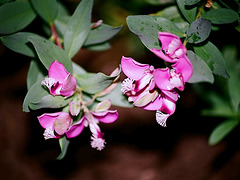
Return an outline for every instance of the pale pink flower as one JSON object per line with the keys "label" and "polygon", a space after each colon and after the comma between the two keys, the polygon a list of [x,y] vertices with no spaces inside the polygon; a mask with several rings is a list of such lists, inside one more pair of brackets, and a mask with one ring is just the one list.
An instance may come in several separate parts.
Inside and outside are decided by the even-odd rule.
{"label": "pale pink flower", "polygon": [[72,124],[72,119],[68,112],[58,112],[54,113],[45,113],[42,115],[37,117],[42,127],[45,128],[44,134],[43,134],[45,139],[54,138],[59,138],[66,133]]}
{"label": "pale pink flower", "polygon": [[50,65],[49,69],[48,74],[49,77],[42,81],[42,85],[45,85],[49,90],[52,95],[61,95],[67,97],[68,97],[74,94],[75,93],[76,85],[76,79],[69,73],[67,71],[63,65],[56,60]]}
{"label": "pale pink flower", "polygon": [[106,123],[111,123],[115,122],[118,118],[119,116],[117,110],[109,110],[111,104],[110,100],[106,100],[98,104],[94,110],[89,112],[85,112],[84,116],[81,119],[81,120],[76,123],[72,125],[66,133],[67,138],[72,138],[77,136],[81,133],[84,128],[85,127],[89,127],[91,132],[92,132],[91,142],[91,146],[94,148],[98,150],[102,150],[104,147],[106,142],[103,138],[104,133],[102,133],[100,128],[98,125],[99,122]]}

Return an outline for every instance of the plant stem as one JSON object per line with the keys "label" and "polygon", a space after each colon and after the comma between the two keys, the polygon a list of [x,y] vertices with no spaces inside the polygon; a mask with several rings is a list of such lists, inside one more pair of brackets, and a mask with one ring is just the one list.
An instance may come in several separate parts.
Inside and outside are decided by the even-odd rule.
{"label": "plant stem", "polygon": [[56,31],[54,24],[51,24],[50,26],[53,37],[55,41],[56,45],[62,49],[63,49],[63,48],[60,42],[60,39]]}

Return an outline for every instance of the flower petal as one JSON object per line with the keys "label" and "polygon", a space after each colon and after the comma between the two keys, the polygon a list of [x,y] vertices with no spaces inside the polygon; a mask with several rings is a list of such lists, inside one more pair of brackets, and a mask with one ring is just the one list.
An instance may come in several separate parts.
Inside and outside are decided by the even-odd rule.
{"label": "flower petal", "polygon": [[118,119],[119,115],[117,111],[118,110],[107,110],[109,111],[101,112],[92,112],[92,115],[101,122],[104,123],[112,123],[116,121]]}
{"label": "flower petal", "polygon": [[40,116],[37,117],[39,121],[41,126],[46,129],[46,128],[51,127],[55,126],[54,125],[54,122],[61,112],[57,112],[55,113],[45,113]]}
{"label": "flower petal", "polygon": [[97,105],[95,109],[95,112],[104,112],[108,110],[111,106],[111,101],[108,99],[107,99],[103,101],[98,104]]}
{"label": "flower petal", "polygon": [[55,119],[54,123],[54,127],[57,134],[61,135],[65,134],[65,133],[72,124],[72,119],[70,115],[68,114],[70,113],[65,112],[61,112],[57,118]]}
{"label": "flower petal", "polygon": [[68,97],[74,94],[75,93],[76,85],[76,79],[69,73],[65,79],[64,79],[61,90],[60,89],[60,94],[66,97]]}
{"label": "flower petal", "polygon": [[174,102],[168,98],[167,97],[163,97],[161,98],[162,102],[162,105],[160,109],[159,110],[164,113],[171,115],[175,112],[176,105],[175,102]]}
{"label": "flower petal", "polygon": [[154,101],[143,107],[142,106],[143,109],[152,111],[159,110],[161,108],[162,104],[161,98],[158,96]]}
{"label": "flower petal", "polygon": [[173,88],[170,82],[170,70],[169,68],[166,68],[162,69],[156,69],[154,73],[154,76],[155,82],[157,86],[160,90],[172,90]]}
{"label": "flower petal", "polygon": [[60,63],[56,60],[50,65],[49,70],[49,78],[52,78],[56,80],[57,81],[63,82],[68,75],[69,74],[63,65],[63,64]]}
{"label": "flower petal", "polygon": [[121,60],[121,66],[122,70],[126,76],[130,78],[131,79],[135,80],[139,80],[143,75],[145,71],[145,70],[149,69],[150,66],[147,64],[142,64],[137,62],[131,58],[127,58],[123,56]]}
{"label": "flower petal", "polygon": [[188,81],[192,75],[193,71],[192,65],[190,61],[186,55],[181,58],[179,58],[179,61],[171,66],[176,70],[176,73],[181,73],[183,78],[184,83]]}
{"label": "flower petal", "polygon": [[174,63],[177,62],[178,59],[174,59],[167,56],[163,53],[162,49],[153,49],[155,48],[151,49],[152,52],[159,57],[165,61],[170,63]]}
{"label": "flower petal", "polygon": [[66,136],[69,138],[73,138],[79,135],[83,131],[84,127],[84,124],[85,118],[84,116],[81,120],[76,123],[72,125],[66,133]]}

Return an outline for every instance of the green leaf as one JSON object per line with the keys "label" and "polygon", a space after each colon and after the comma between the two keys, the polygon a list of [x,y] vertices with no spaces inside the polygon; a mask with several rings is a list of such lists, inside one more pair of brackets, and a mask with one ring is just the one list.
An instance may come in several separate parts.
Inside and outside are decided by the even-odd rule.
{"label": "green leaf", "polygon": [[4,4],[0,7],[0,33],[3,34],[8,34],[16,32],[23,29],[24,28],[28,25],[35,19],[36,15],[31,6],[29,2],[24,0],[25,1],[16,1]]}
{"label": "green leaf", "polygon": [[60,37],[63,37],[66,31],[67,25],[71,17],[68,13],[67,9],[62,4],[57,1],[58,9],[57,17],[55,18],[54,23],[55,26],[57,31],[58,32]]}
{"label": "green leaf", "polygon": [[221,8],[219,9],[211,9],[211,10],[206,12],[202,14],[202,17],[211,21],[212,23],[217,24],[225,24],[232,23],[237,20],[238,20],[239,16],[236,12],[230,9],[225,8]]}
{"label": "green leaf", "polygon": [[214,74],[221,76],[225,78],[229,78],[229,76],[227,72],[226,71],[225,62],[224,58],[222,54],[215,45],[210,42],[209,42],[204,45],[200,46],[194,46],[194,50],[197,55],[208,64],[209,68],[211,69]]}
{"label": "green leaf", "polygon": [[87,71],[80,66],[74,62],[72,62],[73,70],[73,74],[76,75],[74,74],[78,75],[87,73]]}
{"label": "green leaf", "polygon": [[211,107],[211,108],[204,109],[201,111],[201,115],[206,116],[220,117],[224,117],[229,118],[236,117],[236,116],[235,112],[234,114],[228,102],[227,103],[228,99],[226,100],[222,95],[218,94],[214,91],[206,93],[206,89],[205,91],[203,91],[204,98],[210,103]]}
{"label": "green leaf", "polygon": [[211,21],[204,19],[200,17],[192,23],[187,31],[187,39],[189,43],[198,43],[202,42],[207,39],[210,34],[211,30]]}
{"label": "green leaf", "polygon": [[35,110],[43,108],[60,108],[65,106],[69,103],[72,98],[73,97],[66,98],[62,96],[54,96],[50,94],[49,94],[48,90],[41,85],[41,83],[43,79],[42,79],[38,81],[33,85],[32,85],[27,94],[25,97],[23,104],[23,111],[26,112],[30,112],[30,109]]}
{"label": "green leaf", "polygon": [[64,36],[64,47],[69,57],[72,57],[77,53],[84,43],[87,37],[91,27],[91,13],[93,4],[93,0],[82,0],[81,2],[76,9],[74,13],[70,19]]}
{"label": "green leaf", "polygon": [[70,143],[70,140],[67,139],[66,136],[64,136],[59,139],[59,144],[61,149],[61,153],[60,154],[57,158],[57,160],[60,160],[64,158],[67,152],[68,147]]}
{"label": "green leaf", "polygon": [[134,107],[132,102],[131,104],[130,101],[129,103],[127,96],[122,93],[121,88],[121,83],[118,83],[117,87],[110,93],[104,96],[96,98],[98,99],[96,100],[102,101],[108,99],[111,101],[111,104],[116,106],[123,107]]}
{"label": "green leaf", "polygon": [[20,32],[10,35],[1,37],[1,40],[5,46],[14,51],[21,54],[31,57],[36,57],[36,53],[35,53],[34,49],[29,42],[28,37],[29,36],[37,35],[33,33],[27,32]]}
{"label": "green leaf", "polygon": [[188,82],[191,83],[207,82],[212,83],[214,82],[214,77],[210,69],[207,64],[192,51],[189,50],[187,53],[187,55],[191,62],[193,67],[193,74],[191,78],[190,78]]}
{"label": "green leaf", "polygon": [[184,0],[185,5],[192,5],[196,4],[200,1],[202,0]]}
{"label": "green leaf", "polygon": [[57,15],[57,4],[56,0],[31,0],[31,2],[34,8],[39,15],[45,22],[49,24],[53,23],[53,22]]}
{"label": "green leaf", "polygon": [[106,24],[101,24],[101,25],[96,28],[95,28],[90,31],[85,43],[84,42],[84,46],[87,46],[102,43],[110,39],[114,36],[121,30],[123,26],[115,27],[110,26]]}
{"label": "green leaf", "polygon": [[194,7],[186,6],[185,1],[181,0],[176,0],[176,1],[181,12],[188,22],[191,23],[195,20],[196,15],[197,11],[197,7]]}
{"label": "green leaf", "polygon": [[27,76],[27,89],[29,90],[32,86],[34,84],[38,81],[42,80],[47,74],[47,71],[46,70],[40,62],[35,59],[33,59],[30,63],[30,65]]}
{"label": "green leaf", "polygon": [[29,106],[32,110],[35,110],[45,108],[61,108],[69,104],[69,103],[72,99],[73,98],[72,96],[66,99],[64,96],[54,96],[50,94],[43,96],[40,101],[36,103],[32,102],[32,104],[30,101]]}
{"label": "green leaf", "polygon": [[237,113],[239,109],[240,97],[240,72],[239,74],[240,70],[240,63],[236,64],[235,63],[235,68],[231,71],[230,72],[230,77],[228,81],[228,90],[230,98],[231,103],[233,108],[236,113]]}
{"label": "green leaf", "polygon": [[223,122],[216,127],[211,134],[209,138],[209,145],[214,145],[218,143],[232,131],[239,123],[239,121],[235,120],[227,120]]}
{"label": "green leaf", "polygon": [[29,36],[28,39],[33,45],[34,46],[40,60],[47,70],[54,60],[56,60],[64,65],[64,66],[69,73],[72,73],[72,65],[71,60],[68,56],[65,51],[53,43],[41,37],[35,36]]}
{"label": "green leaf", "polygon": [[107,50],[111,48],[111,45],[107,42],[103,42],[103,43],[91,45],[84,47],[86,48],[93,51],[102,51]]}
{"label": "green leaf", "polygon": [[184,34],[181,29],[178,28],[175,24],[168,20],[164,18],[157,16],[139,15],[135,15],[137,16],[128,16],[127,19],[127,23],[130,30],[131,31],[139,37],[144,45],[149,49],[155,48],[156,49],[160,49],[160,46],[158,36],[158,32],[161,31],[165,31],[178,35],[178,36],[183,38]]}
{"label": "green leaf", "polygon": [[98,74],[92,73],[88,73],[75,76],[76,80],[77,80],[78,84],[82,91],[83,91],[90,94],[94,94],[98,93],[102,91],[112,84],[112,83],[119,74],[120,73],[120,69],[116,76],[108,76],[102,73],[96,73]]}
{"label": "green leaf", "polygon": [[145,0],[146,2],[154,5],[163,5],[171,3],[174,3],[176,1],[172,0]]}

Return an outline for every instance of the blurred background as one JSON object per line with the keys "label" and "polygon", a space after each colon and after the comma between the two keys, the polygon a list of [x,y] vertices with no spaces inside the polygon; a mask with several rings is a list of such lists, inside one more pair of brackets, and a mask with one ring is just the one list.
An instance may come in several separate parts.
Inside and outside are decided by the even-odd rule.
{"label": "blurred background", "polygon": [[[202,96],[198,94],[194,85],[187,84],[185,91],[181,93],[181,97],[177,104],[176,112],[168,119],[166,128],[162,127],[155,122],[155,112],[146,111],[139,108],[131,108],[111,107],[118,110],[120,117],[114,124],[99,124],[105,134],[106,146],[101,152],[91,148],[90,143],[90,131],[86,128],[81,135],[71,140],[66,157],[62,161],[55,160],[60,152],[58,141],[54,139],[45,141],[42,134],[44,130],[39,124],[37,117],[41,112],[22,113],[22,103],[27,92],[26,79],[30,61],[28,57],[16,53],[8,49],[1,43],[0,48],[0,58],[2,62],[0,73],[1,92],[0,111],[0,179],[58,179],[107,180],[172,180],[179,179],[194,180],[209,179],[213,180],[240,179],[240,140],[239,126],[221,142],[214,146],[208,146],[208,138],[211,132],[223,119],[215,117],[201,116],[201,110],[210,107]],[[129,56],[142,63],[155,64],[159,59],[145,49],[138,38],[127,29],[126,20],[127,15],[148,14],[155,13],[165,7],[153,5],[158,0],[95,0],[93,12],[93,21],[102,19],[104,23],[114,26],[124,25],[122,31],[110,41],[113,48],[100,52],[95,52],[83,49],[74,57],[74,61],[90,72],[101,72],[108,74],[114,70],[120,64],[121,56]],[[233,45],[239,48],[239,40],[237,32],[232,28],[225,26],[219,31],[210,36],[220,50],[225,46]],[[72,12],[80,1],[77,0],[64,0],[65,5]],[[28,29],[39,23],[37,18]],[[207,88],[213,88],[214,85],[201,84]],[[165,0],[165,6],[175,1]],[[123,73],[120,80],[124,79]],[[222,37],[223,32],[227,35]]]}

